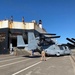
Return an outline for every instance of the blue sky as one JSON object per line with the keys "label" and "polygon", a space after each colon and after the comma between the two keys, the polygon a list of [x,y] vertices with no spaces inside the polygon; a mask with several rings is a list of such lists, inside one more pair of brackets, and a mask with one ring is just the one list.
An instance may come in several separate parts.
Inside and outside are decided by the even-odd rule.
{"label": "blue sky", "polygon": [[75,0],[0,0],[0,20],[2,20],[6,17],[7,19],[11,18],[9,17],[12,16],[14,17],[14,21],[21,21],[23,15],[24,17],[26,22],[31,22],[32,20],[36,20],[38,22],[39,19],[41,19],[43,23],[43,27],[45,28],[48,33],[56,33],[56,34],[61,36],[58,40],[57,38],[58,43],[65,43],[69,42],[65,39],[68,37],[71,38],[75,38]]}

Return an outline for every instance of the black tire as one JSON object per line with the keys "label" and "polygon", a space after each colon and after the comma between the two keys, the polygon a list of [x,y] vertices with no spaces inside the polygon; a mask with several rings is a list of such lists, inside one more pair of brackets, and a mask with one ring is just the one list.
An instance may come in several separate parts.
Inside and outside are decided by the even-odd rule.
{"label": "black tire", "polygon": [[57,51],[56,56],[59,57],[60,55],[59,51],[58,53]]}

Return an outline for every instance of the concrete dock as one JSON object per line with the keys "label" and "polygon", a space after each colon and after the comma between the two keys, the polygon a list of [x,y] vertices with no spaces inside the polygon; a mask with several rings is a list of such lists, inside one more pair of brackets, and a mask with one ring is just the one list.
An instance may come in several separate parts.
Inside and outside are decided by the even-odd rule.
{"label": "concrete dock", "polygon": [[49,56],[51,57],[46,57],[47,61],[40,61],[41,56],[39,56],[41,55],[32,57],[30,56],[20,56],[6,55],[0,55],[0,75],[75,75],[75,63],[71,57],[72,56],[63,56],[57,57],[53,56],[55,57]]}

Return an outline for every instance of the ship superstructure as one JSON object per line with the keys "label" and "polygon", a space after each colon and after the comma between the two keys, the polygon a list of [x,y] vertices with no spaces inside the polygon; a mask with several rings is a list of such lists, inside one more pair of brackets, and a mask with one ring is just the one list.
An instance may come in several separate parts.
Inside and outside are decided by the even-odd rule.
{"label": "ship superstructure", "polygon": [[39,20],[39,24],[38,22],[37,24],[35,20],[33,20],[30,22],[24,22],[24,17],[22,18],[22,22],[13,21],[13,19],[11,16],[11,20],[1,20],[0,23],[0,54],[5,54],[9,53],[11,48],[14,47],[18,46],[17,45],[17,35],[22,35],[24,39],[25,43],[29,43],[28,42],[27,38],[28,40],[27,33],[29,31],[33,31],[35,34],[36,37],[39,33],[46,33],[46,30],[42,27],[42,23],[41,22],[43,21]]}

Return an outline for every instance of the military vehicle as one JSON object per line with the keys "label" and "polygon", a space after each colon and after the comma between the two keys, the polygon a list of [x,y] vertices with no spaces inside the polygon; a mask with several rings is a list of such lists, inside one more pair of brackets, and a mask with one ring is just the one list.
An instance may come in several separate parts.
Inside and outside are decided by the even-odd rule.
{"label": "military vehicle", "polygon": [[35,36],[36,35],[32,32],[28,32],[28,44],[25,44],[24,39],[23,41],[23,36],[19,35],[17,37],[17,47],[20,48],[24,48],[28,50],[32,50],[30,51],[34,52],[32,51],[36,52],[40,52],[40,54],[42,50],[44,50],[47,56],[48,55],[54,55],[58,56],[62,55],[69,54],[71,53],[69,48],[67,47],[69,46],[62,45],[58,45],[58,44],[55,39],[56,38],[60,38],[60,36],[55,36],[56,34],[40,33],[39,35]]}

